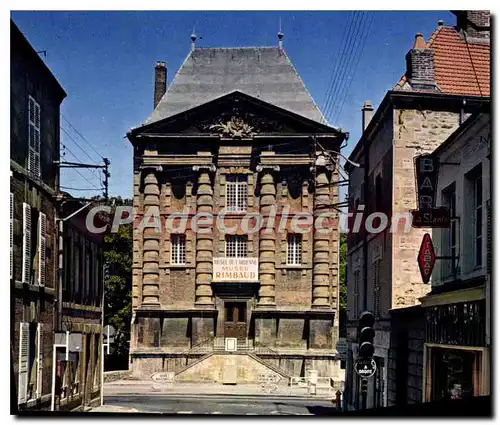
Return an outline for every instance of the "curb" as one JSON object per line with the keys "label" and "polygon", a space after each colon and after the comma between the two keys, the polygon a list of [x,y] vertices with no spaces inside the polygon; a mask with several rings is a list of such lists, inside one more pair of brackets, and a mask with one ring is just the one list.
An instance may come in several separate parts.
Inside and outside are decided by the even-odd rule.
{"label": "curb", "polygon": [[256,398],[279,399],[296,399],[314,401],[327,401],[331,402],[332,397],[326,396],[313,396],[299,395],[277,394],[276,393],[254,394],[216,393],[199,394],[193,393],[178,393],[162,392],[156,391],[156,392],[144,394],[136,393],[125,393],[105,394],[105,397],[118,397],[125,396],[123,397],[138,396],[150,396],[154,397],[165,396],[189,398],[216,398],[220,397],[243,398]]}

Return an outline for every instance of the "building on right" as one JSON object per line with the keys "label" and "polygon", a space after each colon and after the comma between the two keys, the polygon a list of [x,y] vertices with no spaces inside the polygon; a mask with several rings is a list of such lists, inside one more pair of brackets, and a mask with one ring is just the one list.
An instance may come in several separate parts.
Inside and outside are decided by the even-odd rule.
{"label": "building on right", "polygon": [[425,333],[422,402],[446,399],[463,399],[490,394],[490,348],[491,344],[490,323],[492,254],[491,247],[492,224],[491,191],[491,121],[489,105],[485,105],[481,110],[471,116],[440,146],[431,155],[438,159],[439,166],[436,195],[436,205],[448,207],[451,219],[450,228],[432,229],[432,240],[437,258],[432,274],[432,290],[420,300],[425,312]]}
{"label": "building on right", "polygon": [[410,212],[418,207],[415,183],[415,157],[432,153],[459,128],[470,115],[476,113],[490,98],[490,15],[488,11],[456,11],[456,25],[445,25],[441,20],[429,39],[425,41],[421,33],[416,34],[412,47],[406,55],[406,71],[400,80],[385,96],[375,112],[371,102],[365,102],[362,111],[362,135],[353,149],[345,168],[349,174],[349,213],[363,217],[349,222],[347,257],[347,341],[345,403],[349,409],[360,409],[360,380],[354,371],[354,364],[358,355],[357,327],[360,313],[365,310],[372,311],[375,317],[374,359],[377,365],[376,375],[368,380],[367,408],[416,403],[423,401],[423,375],[425,332],[425,318],[420,299],[430,291],[430,285],[423,283],[417,261],[417,256],[423,235],[432,231],[425,228],[412,228]]}

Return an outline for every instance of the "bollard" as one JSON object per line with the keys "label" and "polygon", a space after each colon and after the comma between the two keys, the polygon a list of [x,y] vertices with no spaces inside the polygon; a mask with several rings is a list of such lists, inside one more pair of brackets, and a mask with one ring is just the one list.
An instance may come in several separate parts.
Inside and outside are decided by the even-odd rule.
{"label": "bollard", "polygon": [[310,383],[309,390],[309,395],[316,395],[316,383]]}

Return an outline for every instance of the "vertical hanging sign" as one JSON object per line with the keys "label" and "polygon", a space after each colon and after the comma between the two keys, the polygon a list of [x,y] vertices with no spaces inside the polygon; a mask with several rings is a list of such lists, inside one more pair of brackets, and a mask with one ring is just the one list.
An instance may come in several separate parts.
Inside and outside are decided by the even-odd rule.
{"label": "vertical hanging sign", "polygon": [[427,209],[431,209],[435,207],[435,201],[437,185],[439,158],[436,156],[426,155],[422,155],[415,158],[415,163],[417,186],[417,205],[419,210]]}

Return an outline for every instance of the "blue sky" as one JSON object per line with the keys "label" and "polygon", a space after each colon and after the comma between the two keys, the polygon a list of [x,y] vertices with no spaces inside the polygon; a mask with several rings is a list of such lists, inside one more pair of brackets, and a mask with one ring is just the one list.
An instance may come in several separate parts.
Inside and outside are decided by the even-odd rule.
{"label": "blue sky", "polygon": [[[125,135],[130,128],[139,125],[152,112],[153,94],[153,72],[156,59],[167,62],[169,84],[189,52],[191,33],[194,25],[199,39],[197,45],[202,47],[265,46],[277,45],[278,24],[281,17],[285,49],[313,98],[322,110],[335,64],[339,61],[343,36],[352,17],[349,12],[118,12],[12,12],[11,17],[36,50],[47,50],[45,61],[68,94],[62,105],[61,140],[65,147],[65,157],[67,161],[95,162],[100,159],[76,131],[92,144],[97,152],[111,160],[110,195],[132,196],[132,148]],[[455,17],[448,11],[372,12],[365,15],[364,27],[367,35],[363,51],[356,68],[354,59],[345,77],[353,79],[348,92],[346,84],[338,89],[338,105],[343,104],[329,119],[330,123],[350,133],[350,140],[343,152],[347,157],[360,135],[360,108],[365,100],[371,100],[376,108],[386,92],[398,81],[405,68],[405,55],[412,45],[415,33],[422,32],[427,40],[441,18],[445,24],[455,25]],[[70,169],[62,175],[62,186],[78,188],[100,187],[98,175],[86,170],[80,170],[87,181]],[[69,191],[75,195],[92,196],[99,191]]]}

